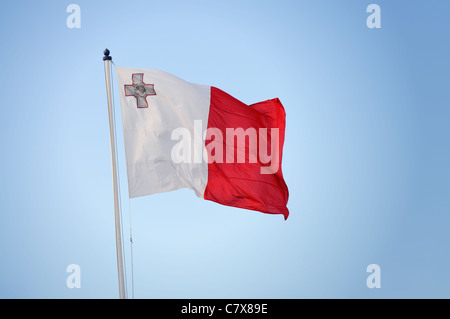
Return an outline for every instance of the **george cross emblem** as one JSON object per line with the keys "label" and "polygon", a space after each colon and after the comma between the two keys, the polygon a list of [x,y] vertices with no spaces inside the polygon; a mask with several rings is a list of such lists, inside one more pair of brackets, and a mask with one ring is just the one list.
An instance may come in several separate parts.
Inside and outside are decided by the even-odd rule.
{"label": "george cross emblem", "polygon": [[132,76],[132,85],[124,85],[125,92],[125,96],[134,96],[136,99],[138,108],[148,108],[148,104],[146,98],[147,96],[152,95],[156,95],[154,88],[154,84],[148,84],[144,83],[143,79],[144,73],[133,73]]}

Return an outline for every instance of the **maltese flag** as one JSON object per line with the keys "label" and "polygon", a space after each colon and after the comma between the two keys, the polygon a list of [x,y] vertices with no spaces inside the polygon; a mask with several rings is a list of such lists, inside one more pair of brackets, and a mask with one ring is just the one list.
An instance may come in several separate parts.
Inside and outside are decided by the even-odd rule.
{"label": "maltese flag", "polygon": [[286,220],[289,214],[287,206],[289,192],[283,177],[281,166],[285,131],[285,111],[278,98],[250,105],[246,105],[223,91],[215,87],[190,83],[170,74],[157,70],[116,67],[119,86],[123,125],[129,194],[130,198],[185,188],[193,190],[198,197],[225,205],[272,214],[282,214]]}

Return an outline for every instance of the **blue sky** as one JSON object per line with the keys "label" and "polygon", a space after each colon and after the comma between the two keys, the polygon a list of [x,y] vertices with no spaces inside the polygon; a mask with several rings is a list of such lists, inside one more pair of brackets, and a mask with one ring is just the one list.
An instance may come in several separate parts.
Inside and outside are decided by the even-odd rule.
{"label": "blue sky", "polygon": [[[2,4],[0,33],[2,70],[0,78],[0,298],[118,298],[108,119],[102,53],[107,46],[119,66],[161,69],[194,83],[214,85],[248,104],[279,97],[287,112],[283,172],[290,191],[290,219],[224,206],[197,198],[192,191],[185,190],[128,200],[122,135],[118,136],[125,239],[129,233],[131,211],[135,298],[448,298],[450,259],[448,252],[450,215],[449,122],[450,49],[448,15],[450,4],[445,1],[182,1],[15,1]],[[73,2],[81,7],[81,29],[71,29],[66,27],[66,7]],[[368,29],[366,7],[373,2],[381,7],[381,29]],[[381,289],[369,289],[366,285],[368,264],[381,266]],[[81,289],[66,287],[68,264],[79,264],[81,271]],[[130,250],[126,243],[128,289],[131,296]]]}

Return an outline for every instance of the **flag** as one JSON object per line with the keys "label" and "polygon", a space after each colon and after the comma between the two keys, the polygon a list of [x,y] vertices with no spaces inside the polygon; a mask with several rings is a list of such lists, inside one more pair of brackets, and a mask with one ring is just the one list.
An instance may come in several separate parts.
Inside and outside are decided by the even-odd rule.
{"label": "flag", "polygon": [[283,214],[286,220],[289,214],[287,206],[289,192],[283,177],[281,166],[285,131],[285,111],[278,98],[249,105],[245,104],[223,91],[215,87],[191,83],[170,74],[157,70],[116,67],[121,103],[129,195],[131,198],[185,188],[193,190],[198,197],[225,205],[273,214]]}

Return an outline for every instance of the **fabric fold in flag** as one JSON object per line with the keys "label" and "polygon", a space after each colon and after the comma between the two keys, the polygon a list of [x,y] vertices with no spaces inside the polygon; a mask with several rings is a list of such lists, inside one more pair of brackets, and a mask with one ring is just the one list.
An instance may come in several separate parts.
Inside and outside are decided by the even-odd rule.
{"label": "fabric fold in flag", "polygon": [[129,196],[136,197],[186,188],[192,189],[198,197],[224,205],[258,211],[271,214],[282,214],[286,219],[290,213],[287,207],[289,192],[282,173],[282,158],[285,130],[285,110],[278,98],[249,105],[245,104],[223,91],[215,87],[191,83],[167,73],[157,70],[116,67],[121,102]]}

